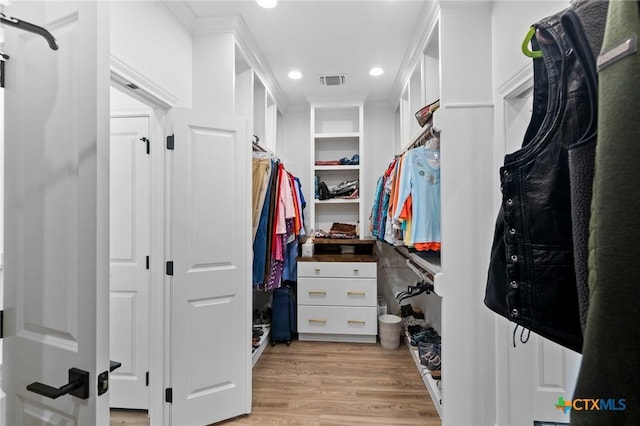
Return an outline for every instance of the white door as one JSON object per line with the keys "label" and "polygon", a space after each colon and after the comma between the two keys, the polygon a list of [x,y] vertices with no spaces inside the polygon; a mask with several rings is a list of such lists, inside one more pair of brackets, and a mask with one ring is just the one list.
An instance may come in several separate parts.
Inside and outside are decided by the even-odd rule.
{"label": "white door", "polygon": [[149,138],[149,117],[111,117],[110,160],[110,340],[110,358],[123,364],[112,373],[110,383],[110,406],[119,408],[148,409],[149,401],[147,376],[149,364],[149,258],[150,242],[149,183],[149,157],[145,140]]}
{"label": "white door", "polygon": [[171,356],[170,389],[165,394],[171,402],[171,425],[203,425],[251,412],[251,288],[249,254],[251,228],[250,197],[250,142],[245,119],[183,109],[174,109],[175,148],[172,155],[171,220],[171,255],[169,261],[173,261],[173,275],[171,281],[171,326],[170,336]]}
{"label": "white door", "polygon": [[[533,333],[526,344],[522,344],[519,339],[521,327],[516,332],[516,347],[509,346],[509,380],[510,394],[509,399],[510,425],[531,425],[533,421],[569,423],[569,411],[557,407],[559,398],[567,401],[571,400],[577,379],[581,358],[579,354]],[[515,325],[509,323],[509,336],[503,335],[503,338],[512,339]]]}
{"label": "white door", "polygon": [[[109,393],[98,396],[98,373],[108,378],[109,256],[108,234],[109,136],[109,25],[107,4],[99,2],[14,2],[4,14],[48,27],[57,39],[60,50],[52,51],[42,37],[3,25],[6,38],[4,49],[12,58],[7,62],[5,96],[5,314],[2,386],[6,393],[7,425],[106,425],[109,421]],[[38,382],[58,388],[68,383],[70,375],[76,376],[74,368],[88,373],[87,400],[70,394],[53,399],[28,390],[28,385]]]}

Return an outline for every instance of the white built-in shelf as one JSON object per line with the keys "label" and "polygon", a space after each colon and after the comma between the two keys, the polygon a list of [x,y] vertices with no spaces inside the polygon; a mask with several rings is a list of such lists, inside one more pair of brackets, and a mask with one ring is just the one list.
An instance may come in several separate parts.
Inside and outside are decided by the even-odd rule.
{"label": "white built-in shelf", "polygon": [[313,168],[317,171],[336,171],[357,170],[355,171],[360,170],[360,166],[358,165],[337,165],[321,166],[317,165]]}
{"label": "white built-in shelf", "polygon": [[270,325],[262,325],[263,332],[264,332],[260,339],[258,348],[253,349],[252,358],[252,367],[254,367],[256,363],[264,351],[269,341],[270,329]]}
{"label": "white built-in shelf", "polygon": [[360,199],[358,198],[344,199],[335,198],[331,199],[325,200],[314,199],[314,202],[317,204],[356,204],[360,202]]}
{"label": "white built-in shelf", "polygon": [[438,389],[437,382],[432,376],[431,372],[423,365],[420,362],[418,349],[411,346],[410,343],[410,339],[409,335],[405,333],[405,341],[424,383],[426,388],[441,419],[442,419],[442,396],[440,390]]}
{"label": "white built-in shelf", "polygon": [[360,132],[338,132],[336,133],[314,133],[313,136],[316,139],[349,139],[360,138]]}

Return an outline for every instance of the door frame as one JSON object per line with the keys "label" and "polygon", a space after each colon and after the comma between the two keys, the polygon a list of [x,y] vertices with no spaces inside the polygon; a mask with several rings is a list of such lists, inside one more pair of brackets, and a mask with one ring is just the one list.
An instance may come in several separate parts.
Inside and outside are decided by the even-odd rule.
{"label": "door frame", "polygon": [[110,65],[112,86],[138,100],[151,108],[150,119],[150,192],[150,254],[149,319],[149,369],[150,373],[149,390],[149,412],[150,424],[165,424],[169,418],[169,405],[164,403],[164,385],[169,378],[170,367],[165,356],[169,349],[169,341],[165,332],[169,324],[169,316],[164,313],[169,312],[170,294],[169,280],[164,271],[164,264],[169,252],[168,236],[170,223],[169,195],[169,162],[164,143],[166,136],[172,132],[171,111],[178,103],[178,98],[154,83],[119,59],[112,55]]}

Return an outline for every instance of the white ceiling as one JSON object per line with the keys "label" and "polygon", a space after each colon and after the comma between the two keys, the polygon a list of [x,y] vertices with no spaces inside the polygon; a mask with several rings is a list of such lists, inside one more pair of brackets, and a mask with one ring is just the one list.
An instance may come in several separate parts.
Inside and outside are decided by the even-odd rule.
{"label": "white ceiling", "polygon": [[[335,101],[350,100],[389,101],[393,85],[411,41],[426,0],[281,0],[278,6],[272,9],[264,9],[257,5],[254,0],[215,1],[183,1],[196,18],[219,16],[240,15],[246,24],[266,63],[289,104],[303,104],[309,101]],[[328,87],[322,86],[319,81],[319,75],[347,74],[347,82],[344,86]],[[384,67],[385,73],[378,77],[369,77],[368,70],[374,66]],[[300,80],[290,80],[287,75],[292,68],[301,71],[304,77]]]}

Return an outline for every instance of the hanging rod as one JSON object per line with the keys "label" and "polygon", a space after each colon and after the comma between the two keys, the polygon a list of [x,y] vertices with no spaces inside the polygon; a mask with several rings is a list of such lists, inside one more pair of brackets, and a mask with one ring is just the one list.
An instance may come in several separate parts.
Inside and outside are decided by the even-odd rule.
{"label": "hanging rod", "polygon": [[405,259],[408,267],[421,278],[424,278],[424,280],[434,285],[434,279],[435,273],[427,269],[415,262],[412,258],[409,253],[406,253],[403,249],[399,247],[395,247],[395,251]]}
{"label": "hanging rod", "polygon": [[13,27],[29,32],[42,36],[47,42],[49,46],[52,50],[58,50],[58,44],[55,38],[49,31],[44,28],[16,18],[7,16],[3,13],[0,12],[0,22]]}

